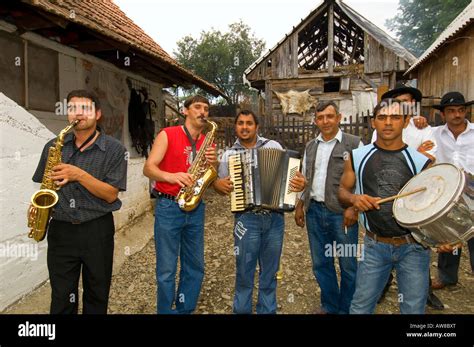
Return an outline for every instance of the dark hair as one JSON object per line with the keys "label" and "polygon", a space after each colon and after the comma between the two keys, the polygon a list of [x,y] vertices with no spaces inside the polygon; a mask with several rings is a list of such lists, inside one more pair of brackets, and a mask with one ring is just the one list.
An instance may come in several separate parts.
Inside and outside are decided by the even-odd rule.
{"label": "dark hair", "polygon": [[91,100],[93,103],[96,111],[101,109],[100,101],[99,100],[97,96],[92,92],[85,90],[81,89],[70,91],[67,97],[68,104],[73,97],[81,98],[85,98]]}
{"label": "dark hair", "polygon": [[319,102],[316,108],[316,112],[320,112],[324,111],[327,107],[332,106],[337,114],[339,114],[339,109],[335,102],[331,101],[329,101]]}
{"label": "dark hair", "polygon": [[372,116],[373,118],[383,109],[389,107],[394,104],[399,104],[402,109],[402,110],[404,117],[404,118],[409,115],[406,111],[405,113],[406,108],[401,106],[404,104],[404,103],[394,98],[385,98],[380,101],[374,108]]}
{"label": "dark hair", "polygon": [[185,108],[189,108],[193,103],[197,103],[199,102],[207,104],[208,106],[210,105],[209,100],[205,97],[198,94],[189,97],[185,100],[184,105]]}
{"label": "dark hair", "polygon": [[249,110],[241,110],[235,118],[234,120],[234,124],[237,124],[238,119],[240,116],[241,115],[247,116],[251,115],[252,116],[254,121],[257,126],[259,125],[259,120],[257,116],[255,115],[253,111]]}

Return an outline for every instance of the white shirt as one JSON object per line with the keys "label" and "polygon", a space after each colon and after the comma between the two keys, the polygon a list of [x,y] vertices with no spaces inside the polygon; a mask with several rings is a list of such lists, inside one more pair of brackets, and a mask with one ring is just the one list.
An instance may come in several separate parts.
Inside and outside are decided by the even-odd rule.
{"label": "white shirt", "polygon": [[[337,141],[342,142],[342,131],[339,129],[335,137],[328,141],[323,140],[322,134],[319,134],[316,139],[319,143],[317,150],[315,161],[315,169],[313,181],[312,180],[311,185],[310,198],[321,202],[325,201],[325,188],[326,184],[327,170],[331,154]],[[306,169],[305,165],[306,161],[306,151],[303,158],[302,171],[304,173],[306,173]],[[359,142],[359,147],[363,146],[363,142]]]}
{"label": "white shirt", "polygon": [[458,167],[463,169],[469,173],[474,175],[474,124],[466,120],[467,125],[465,131],[462,133],[455,139],[447,124],[445,125],[433,128],[433,132],[437,145],[438,143],[436,154],[436,163],[450,163]]}
{"label": "white shirt", "polygon": [[[414,124],[413,117],[411,117],[408,125],[403,131],[402,136],[404,144],[405,142],[409,146],[417,150],[420,145],[425,142],[429,140],[435,143],[435,146],[430,151],[426,151],[429,155],[435,156],[436,150],[436,142],[433,133],[433,129],[430,125],[422,129],[418,129]],[[377,138],[377,133],[375,130],[373,133],[371,142],[374,143]]]}

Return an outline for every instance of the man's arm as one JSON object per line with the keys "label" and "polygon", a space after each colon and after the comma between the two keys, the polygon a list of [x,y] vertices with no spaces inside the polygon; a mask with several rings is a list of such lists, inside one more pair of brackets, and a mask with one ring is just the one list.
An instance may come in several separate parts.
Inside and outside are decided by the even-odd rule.
{"label": "man's arm", "polygon": [[377,197],[372,197],[366,194],[362,195],[354,194],[352,192],[356,182],[356,178],[355,173],[352,167],[351,160],[349,157],[344,164],[344,171],[340,181],[339,192],[338,197],[342,204],[346,206],[353,206],[356,210],[356,212],[361,211],[366,211],[374,209],[380,209],[380,208],[377,202],[381,198]]}
{"label": "man's arm", "polygon": [[101,181],[80,168],[76,166],[68,164],[61,164],[54,167],[51,177],[56,181],[58,186],[62,186],[70,182],[76,181],[86,188],[92,195],[104,200],[108,203],[113,203],[118,197],[119,189],[107,183]]}
{"label": "man's arm", "polygon": [[153,146],[148,158],[144,164],[143,173],[146,177],[159,182],[167,182],[171,184],[177,184],[181,187],[188,186],[192,186],[193,182],[192,177],[189,173],[185,172],[170,173],[166,171],[160,170],[158,166],[162,161],[167,150],[168,144],[168,140],[167,135],[165,131],[161,131],[158,135],[153,144]]}

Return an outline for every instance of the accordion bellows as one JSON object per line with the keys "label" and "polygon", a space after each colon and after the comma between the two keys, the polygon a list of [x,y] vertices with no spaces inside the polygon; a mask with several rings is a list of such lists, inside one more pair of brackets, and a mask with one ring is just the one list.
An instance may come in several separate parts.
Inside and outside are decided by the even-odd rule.
{"label": "accordion bellows", "polygon": [[238,212],[254,208],[271,210],[283,212],[295,210],[296,193],[290,191],[289,182],[300,168],[301,161],[299,157],[299,153],[295,151],[270,148],[241,150],[239,153],[229,156],[229,173],[234,185],[234,189],[231,195],[231,212]]}

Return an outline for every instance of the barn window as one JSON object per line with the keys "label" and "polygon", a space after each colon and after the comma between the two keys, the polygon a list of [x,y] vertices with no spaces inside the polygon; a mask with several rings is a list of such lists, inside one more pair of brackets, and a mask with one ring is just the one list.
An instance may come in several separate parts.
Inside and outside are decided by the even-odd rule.
{"label": "barn window", "polygon": [[333,78],[334,77],[330,77],[328,78],[324,78],[324,93],[331,92],[339,92],[340,86],[340,79],[339,77]]}

